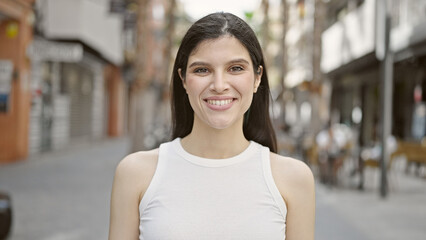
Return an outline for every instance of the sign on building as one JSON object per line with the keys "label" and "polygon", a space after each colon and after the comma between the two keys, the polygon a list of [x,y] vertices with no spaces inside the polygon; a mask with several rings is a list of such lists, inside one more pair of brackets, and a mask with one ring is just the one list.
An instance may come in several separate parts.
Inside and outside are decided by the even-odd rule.
{"label": "sign on building", "polygon": [[32,60],[39,61],[46,61],[69,62],[80,62],[83,58],[83,46],[78,43],[66,43],[50,41],[45,40],[41,39],[34,39],[27,49],[27,54]]}
{"label": "sign on building", "polygon": [[9,60],[0,60],[0,112],[7,112],[9,103],[9,98],[11,89],[11,85],[13,76],[13,71],[14,65],[13,67],[13,62]]}

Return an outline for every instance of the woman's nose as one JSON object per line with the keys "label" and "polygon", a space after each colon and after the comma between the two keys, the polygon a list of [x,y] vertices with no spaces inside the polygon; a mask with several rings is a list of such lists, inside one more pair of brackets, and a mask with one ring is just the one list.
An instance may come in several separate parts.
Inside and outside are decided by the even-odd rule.
{"label": "woman's nose", "polygon": [[215,73],[213,76],[211,87],[212,90],[217,92],[219,93],[225,91],[227,88],[228,90],[228,86],[225,75],[221,73]]}

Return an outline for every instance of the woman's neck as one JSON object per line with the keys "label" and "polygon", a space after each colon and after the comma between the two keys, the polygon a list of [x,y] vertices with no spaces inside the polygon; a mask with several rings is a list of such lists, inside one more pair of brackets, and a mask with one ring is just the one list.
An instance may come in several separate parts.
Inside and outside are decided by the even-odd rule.
{"label": "woman's neck", "polygon": [[181,144],[186,151],[194,155],[201,157],[213,159],[221,159],[235,156],[244,151],[249,146],[249,141],[244,136],[241,124],[237,123],[235,127],[230,127],[226,129],[216,129],[208,127],[203,124],[198,124],[195,120],[192,132],[187,136],[182,139]]}

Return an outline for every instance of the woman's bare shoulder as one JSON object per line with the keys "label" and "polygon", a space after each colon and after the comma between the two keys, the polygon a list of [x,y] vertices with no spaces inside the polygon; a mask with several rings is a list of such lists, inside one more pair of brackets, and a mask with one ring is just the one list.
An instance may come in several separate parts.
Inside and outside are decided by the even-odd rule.
{"label": "woman's bare shoulder", "polygon": [[123,158],[119,163],[116,170],[128,172],[138,171],[143,169],[147,169],[155,168],[158,160],[158,152],[159,152],[158,148],[148,151],[140,151],[133,153],[130,154]]}
{"label": "woman's bare shoulder", "polygon": [[271,165],[274,171],[275,168],[284,175],[290,174],[292,178],[293,177],[299,177],[303,178],[312,176],[312,172],[310,168],[303,161],[289,157],[282,156],[271,152],[270,158],[271,160]]}
{"label": "woman's bare shoulder", "polygon": [[305,189],[308,191],[312,191],[314,188],[314,178],[311,169],[304,162],[290,157],[286,157],[273,153],[272,152],[270,156],[271,162],[271,167],[273,176],[275,180],[277,186],[283,196],[287,196],[292,195],[292,191],[298,191],[298,189]]}
{"label": "woman's bare shoulder", "polygon": [[120,182],[124,185],[130,186],[134,186],[140,194],[143,194],[148,186],[155,172],[158,160],[158,149],[147,151],[141,151],[130,154],[125,157],[118,163],[115,174],[115,180]]}
{"label": "woman's bare shoulder", "polygon": [[139,233],[138,229],[139,219],[139,215],[138,206],[154,174],[156,167],[158,156],[158,149],[150,151],[132,153],[125,157],[118,163],[115,174],[112,188],[111,199],[111,206],[110,211],[111,215],[110,226],[110,239],[122,239],[123,237],[128,239],[137,237]]}

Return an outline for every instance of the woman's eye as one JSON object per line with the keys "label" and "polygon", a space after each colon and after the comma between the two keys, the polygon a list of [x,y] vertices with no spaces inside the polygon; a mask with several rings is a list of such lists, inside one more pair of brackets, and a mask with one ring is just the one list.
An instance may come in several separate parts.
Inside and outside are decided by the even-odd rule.
{"label": "woman's eye", "polygon": [[194,73],[208,73],[208,69],[206,68],[198,68],[194,70]]}
{"label": "woman's eye", "polygon": [[244,68],[240,66],[234,66],[230,68],[230,71],[233,72],[239,72],[244,70]]}

